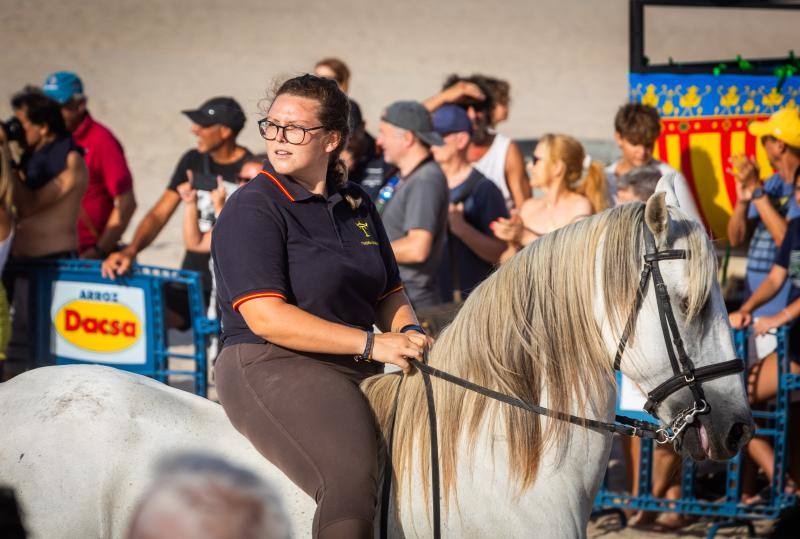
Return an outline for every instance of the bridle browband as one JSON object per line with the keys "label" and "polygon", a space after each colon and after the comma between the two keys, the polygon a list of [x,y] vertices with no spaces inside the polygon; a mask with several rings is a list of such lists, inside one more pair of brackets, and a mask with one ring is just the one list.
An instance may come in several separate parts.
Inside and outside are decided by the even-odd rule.
{"label": "bridle browband", "polygon": [[[579,417],[525,402],[520,399],[483,387],[427,365],[427,353],[423,362],[410,358],[410,363],[421,372],[425,388],[431,436],[431,465],[433,520],[433,532],[436,539],[441,538],[441,527],[437,421],[431,381],[432,376],[493,399],[530,412],[587,428],[654,440],[660,444],[672,443],[694,420],[696,416],[709,413],[711,409],[705,398],[701,383],[713,379],[742,372],[744,368],[743,360],[737,359],[696,368],[685,350],[673,312],[667,288],[663,280],[658,263],[665,260],[688,259],[686,250],[658,250],[653,234],[643,221],[642,230],[645,247],[644,264],[634,306],[623,331],[614,360],[614,370],[620,370],[620,364],[646,295],[651,277],[655,288],[658,312],[665,344],[674,375],[648,393],[644,411],[658,418],[657,409],[668,396],[685,387],[689,387],[694,399],[693,405],[677,414],[669,427],[618,415],[613,423]],[[394,425],[403,377],[397,385],[392,413],[389,420],[384,469],[380,523],[380,537],[386,539],[388,531],[388,514],[392,477],[391,449],[393,445]]]}

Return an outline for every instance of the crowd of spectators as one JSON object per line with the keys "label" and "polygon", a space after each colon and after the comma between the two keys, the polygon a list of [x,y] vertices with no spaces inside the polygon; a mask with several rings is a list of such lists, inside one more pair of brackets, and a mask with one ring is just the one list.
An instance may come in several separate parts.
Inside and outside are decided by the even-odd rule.
{"label": "crowd of spectators", "polygon": [[[386,106],[372,136],[356,101],[350,100],[350,137],[342,155],[351,181],[359,184],[372,199],[382,219],[410,301],[424,315],[425,309],[462,300],[503,262],[540,236],[618,204],[647,200],[662,175],[675,172],[675,188],[682,210],[702,222],[688,182],[680,173],[652,156],[662,126],[656,109],[636,102],[621,106],[613,121],[613,135],[622,157],[606,166],[592,159],[575,137],[556,133],[542,135],[531,155],[524,156],[518,144],[496,129],[510,116],[511,84],[489,75],[448,76],[439,92],[423,101],[399,101]],[[213,304],[214,289],[209,252],[214,223],[231,192],[260,173],[265,155],[256,155],[236,141],[246,124],[244,109],[231,97],[213,97],[194,109],[184,110],[197,144],[180,156],[160,198],[138,223],[128,243],[121,241],[136,208],[134,182],[122,146],[113,133],[90,114],[82,80],[72,72],[56,72],[47,77],[41,87],[28,86],[10,99],[15,118],[0,130],[0,270],[8,260],[32,258],[80,258],[102,260],[102,275],[113,279],[129,271],[138,254],[155,240],[180,205],[184,204],[182,227],[185,252],[181,267],[200,273],[206,302]],[[751,124],[751,133],[760,138],[775,175],[762,183],[754,157],[735,156],[731,163],[738,198],[727,230],[732,246],[749,243],[746,284],[752,297],[730,318],[735,327],[749,324],[754,317],[759,336],[800,316],[800,257],[800,221],[789,221],[800,214],[795,194],[800,157],[800,119],[795,109],[783,109],[765,122]],[[758,364],[750,396],[756,404],[774,396],[774,342],[757,337]],[[6,279],[0,291],[0,360],[11,333],[9,303],[18,318],[25,318],[24,293],[15,294],[18,282]],[[187,330],[191,323],[186,289],[176,285],[164,291],[167,327]],[[344,61],[328,57],[314,65],[315,75],[333,79],[347,93],[352,75]],[[764,440],[752,442],[749,454],[768,473],[772,472],[772,450]]]}

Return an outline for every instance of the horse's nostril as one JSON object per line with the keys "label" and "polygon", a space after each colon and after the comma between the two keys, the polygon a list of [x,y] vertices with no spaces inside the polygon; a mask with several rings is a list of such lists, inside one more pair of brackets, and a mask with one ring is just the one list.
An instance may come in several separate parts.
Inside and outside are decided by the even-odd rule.
{"label": "horse's nostril", "polygon": [[732,453],[736,453],[745,442],[749,439],[750,429],[749,424],[738,422],[733,424],[726,438],[726,448]]}

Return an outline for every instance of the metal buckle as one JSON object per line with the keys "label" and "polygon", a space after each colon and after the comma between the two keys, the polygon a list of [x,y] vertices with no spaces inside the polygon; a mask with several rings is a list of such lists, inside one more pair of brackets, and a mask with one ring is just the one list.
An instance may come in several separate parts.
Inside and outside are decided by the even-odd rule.
{"label": "metal buckle", "polygon": [[693,383],[695,381],[695,377],[694,372],[689,371],[691,372],[687,375],[685,373],[684,378],[684,379],[687,384]]}

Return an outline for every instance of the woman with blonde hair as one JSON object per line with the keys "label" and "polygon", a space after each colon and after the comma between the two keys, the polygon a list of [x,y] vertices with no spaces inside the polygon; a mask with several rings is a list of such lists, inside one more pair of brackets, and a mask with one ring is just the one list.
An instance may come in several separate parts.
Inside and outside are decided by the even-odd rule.
{"label": "woman with blonde hair", "polygon": [[610,207],[606,180],[602,165],[590,159],[579,142],[571,136],[559,134],[546,134],[540,140],[533,153],[533,158],[528,167],[531,186],[542,192],[543,196],[526,200],[518,212],[513,212],[511,219],[501,218],[494,222],[492,228],[497,237],[507,242],[509,247],[503,257],[503,261],[527,244],[552,231]]}

